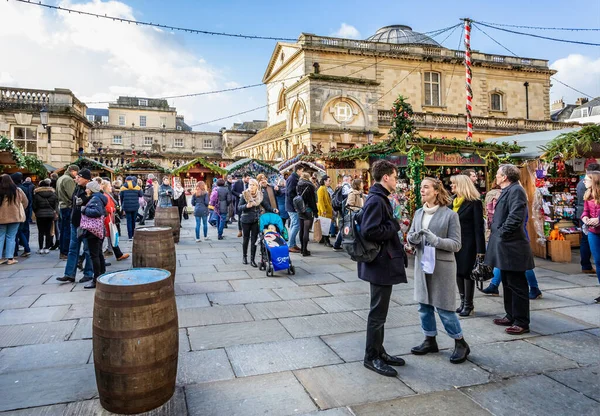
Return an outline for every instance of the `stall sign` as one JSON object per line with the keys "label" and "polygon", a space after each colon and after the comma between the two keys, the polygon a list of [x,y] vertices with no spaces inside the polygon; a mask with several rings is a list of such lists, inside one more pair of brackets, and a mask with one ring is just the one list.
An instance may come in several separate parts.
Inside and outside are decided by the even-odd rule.
{"label": "stall sign", "polygon": [[459,154],[445,154],[441,152],[436,152],[432,154],[426,155],[425,160],[425,165],[434,166],[436,165],[441,166],[457,166],[461,165],[472,166],[486,166],[486,161],[474,153],[471,157],[464,157]]}

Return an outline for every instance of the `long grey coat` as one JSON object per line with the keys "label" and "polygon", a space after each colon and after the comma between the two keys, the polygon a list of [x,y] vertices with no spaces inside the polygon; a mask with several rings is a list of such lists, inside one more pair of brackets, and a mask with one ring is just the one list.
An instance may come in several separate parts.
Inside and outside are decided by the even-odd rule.
{"label": "long grey coat", "polygon": [[408,235],[408,242],[416,248],[414,272],[414,298],[417,302],[430,305],[443,310],[452,311],[456,309],[456,266],[455,253],[461,249],[461,232],[459,218],[456,212],[444,206],[440,206],[433,216],[429,225],[429,230],[439,237],[439,242],[436,247],[436,261],[433,275],[424,275],[421,264],[421,258],[423,254],[424,238],[417,233],[422,229],[423,211],[422,207],[415,214]]}

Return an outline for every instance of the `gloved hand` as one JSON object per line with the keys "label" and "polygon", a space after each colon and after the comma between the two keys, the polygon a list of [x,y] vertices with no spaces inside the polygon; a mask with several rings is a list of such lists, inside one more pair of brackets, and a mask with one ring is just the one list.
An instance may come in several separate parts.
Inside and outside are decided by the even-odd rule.
{"label": "gloved hand", "polygon": [[77,206],[81,206],[83,204],[83,200],[79,197],[77,197],[75,201],[75,202]]}
{"label": "gloved hand", "polygon": [[410,232],[409,234],[408,232],[407,238],[408,242],[415,245],[420,244],[421,244],[422,240],[420,232]]}
{"label": "gloved hand", "polygon": [[421,232],[422,236],[428,244],[434,247],[436,247],[439,241],[439,237],[437,236],[432,232],[428,229],[422,229]]}

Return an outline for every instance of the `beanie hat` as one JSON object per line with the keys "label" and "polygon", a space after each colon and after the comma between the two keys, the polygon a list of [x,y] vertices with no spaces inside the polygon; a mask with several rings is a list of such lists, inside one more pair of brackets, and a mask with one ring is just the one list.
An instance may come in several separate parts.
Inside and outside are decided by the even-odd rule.
{"label": "beanie hat", "polygon": [[86,189],[89,189],[92,193],[96,193],[101,191],[101,187],[99,183],[95,181],[91,181],[86,185]]}
{"label": "beanie hat", "polygon": [[91,181],[92,177],[91,172],[89,169],[84,169],[86,168],[79,170],[78,176],[79,176],[84,179],[89,180]]}

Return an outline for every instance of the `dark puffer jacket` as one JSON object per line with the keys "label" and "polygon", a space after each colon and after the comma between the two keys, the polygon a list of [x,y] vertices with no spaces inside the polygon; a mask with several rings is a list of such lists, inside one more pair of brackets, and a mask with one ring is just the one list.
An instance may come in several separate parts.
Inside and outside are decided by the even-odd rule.
{"label": "dark puffer jacket", "polygon": [[300,195],[304,201],[306,209],[306,212],[303,214],[298,212],[298,216],[302,219],[310,219],[318,215],[318,210],[316,200],[315,186],[311,182],[304,179],[300,179],[297,186],[297,195]]}
{"label": "dark puffer jacket", "polygon": [[240,213],[240,221],[245,224],[258,222],[263,208],[267,212],[272,212],[271,206],[263,199],[261,202],[260,206],[256,206],[248,207],[246,199],[244,198],[244,194],[242,193],[239,203],[238,208]]}
{"label": "dark puffer jacket", "polygon": [[40,187],[34,190],[33,201],[33,211],[37,218],[54,218],[57,208],[58,199],[55,190],[51,187]]}
{"label": "dark puffer jacket", "polygon": [[137,180],[129,176],[120,190],[121,207],[123,211],[130,212],[137,212],[140,206],[139,202],[139,198],[143,196],[141,189],[137,184]]}

